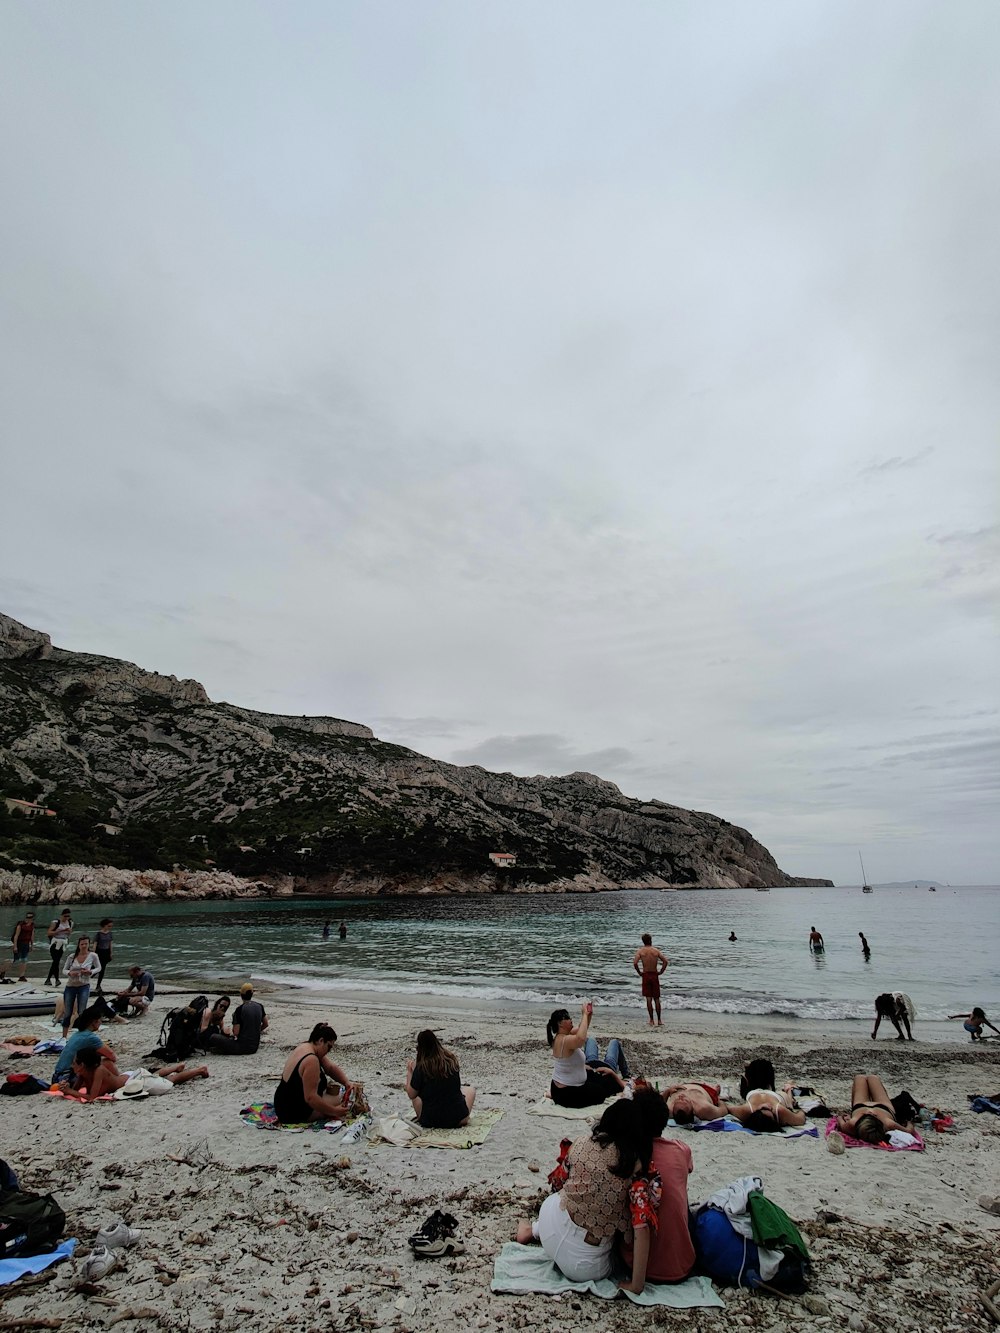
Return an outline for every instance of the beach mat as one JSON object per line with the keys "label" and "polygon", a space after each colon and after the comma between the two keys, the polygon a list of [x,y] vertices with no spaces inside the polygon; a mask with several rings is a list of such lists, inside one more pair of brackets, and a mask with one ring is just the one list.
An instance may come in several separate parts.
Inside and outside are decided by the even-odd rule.
{"label": "beach mat", "polygon": [[[618,1283],[610,1278],[597,1281],[573,1282],[566,1278],[539,1247],[507,1242],[496,1259],[491,1289],[495,1293],[537,1293],[559,1297],[571,1292],[592,1294],[610,1301],[619,1295]],[[707,1277],[697,1276],[675,1284],[661,1284],[647,1283],[642,1293],[624,1293],[634,1304],[645,1306],[665,1306],[677,1309],[704,1307],[723,1308],[724,1304]]]}
{"label": "beach mat", "polygon": [[376,1122],[369,1137],[370,1145],[390,1144],[394,1146],[412,1148],[469,1149],[485,1142],[493,1127],[505,1114],[501,1108],[473,1110],[467,1125],[451,1129],[423,1128],[416,1121],[395,1116],[386,1117]]}
{"label": "beach mat", "polygon": [[[728,1117],[721,1117],[714,1120],[697,1122],[684,1126],[677,1126],[673,1121],[669,1122],[670,1127],[680,1129],[684,1128],[695,1131],[739,1132],[757,1135],[758,1131],[751,1129]],[[816,1138],[820,1135],[817,1126],[784,1126],[779,1130],[766,1133],[764,1137],[773,1138],[794,1138],[807,1136]]]}
{"label": "beach mat", "polygon": [[[914,1130],[914,1137],[918,1140],[915,1144],[895,1146],[887,1142],[872,1144],[858,1139],[839,1130],[844,1143],[847,1148],[868,1148],[896,1152],[902,1151],[921,1152],[925,1150],[925,1143],[918,1131]],[[825,1136],[829,1137],[836,1129],[836,1116],[832,1116],[826,1125]]]}
{"label": "beach mat", "polygon": [[532,1115],[581,1120],[589,1120],[599,1118],[605,1109],[619,1098],[617,1096],[608,1099],[604,1102],[587,1107],[576,1108],[559,1106],[549,1098],[545,1098],[527,1107],[527,1113]]}
{"label": "beach mat", "polygon": [[345,1122],[337,1121],[324,1122],[320,1121],[298,1124],[282,1124],[278,1120],[272,1103],[255,1103],[243,1108],[239,1114],[244,1123],[254,1128],[291,1133],[301,1133],[309,1131],[318,1131],[341,1132]]}

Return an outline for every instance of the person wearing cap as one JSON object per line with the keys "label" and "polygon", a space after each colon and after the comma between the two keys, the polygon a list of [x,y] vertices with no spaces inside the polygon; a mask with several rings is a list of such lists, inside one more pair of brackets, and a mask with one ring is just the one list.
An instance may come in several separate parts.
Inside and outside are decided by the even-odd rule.
{"label": "person wearing cap", "polygon": [[231,1037],[215,1033],[209,1038],[208,1048],[212,1053],[226,1055],[246,1055],[256,1053],[259,1047],[261,1036],[268,1026],[268,1020],[263,1006],[253,998],[253,985],[244,982],[240,989],[241,1002],[233,1014]]}
{"label": "person wearing cap", "polygon": [[12,971],[14,966],[19,968],[18,982],[28,981],[26,972],[28,955],[33,948],[34,934],[34,912],[28,910],[23,918],[16,923],[12,937]]}

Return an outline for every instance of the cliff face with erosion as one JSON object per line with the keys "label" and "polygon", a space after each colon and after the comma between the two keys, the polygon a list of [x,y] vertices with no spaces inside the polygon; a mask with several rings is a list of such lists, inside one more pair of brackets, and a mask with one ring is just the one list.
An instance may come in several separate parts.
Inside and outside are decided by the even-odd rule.
{"label": "cliff face with erosion", "polygon": [[[378,893],[586,889],[617,887],[754,887],[805,883],[785,875],[749,832],[711,815],[660,802],[630,800],[612,783],[587,773],[529,778],[446,764],[376,739],[368,727],[351,721],[266,714],[211,701],[199,683],[143,670],[127,662],[54,648],[48,636],[0,615],[0,789],[6,797],[28,795],[58,813],[24,824],[13,814],[0,827],[1,895],[31,860],[50,886],[55,884],[43,866],[107,862],[128,870],[231,874],[244,892],[292,890]],[[516,871],[494,871],[487,855],[497,849],[517,854]],[[153,891],[195,896],[206,889],[192,881],[182,888],[168,878]],[[64,890],[84,880],[62,879]]]}

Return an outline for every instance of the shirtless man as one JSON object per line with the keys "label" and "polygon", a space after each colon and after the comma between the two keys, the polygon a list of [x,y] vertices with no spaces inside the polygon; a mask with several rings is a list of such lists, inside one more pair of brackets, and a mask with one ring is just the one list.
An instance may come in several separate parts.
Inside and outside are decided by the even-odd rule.
{"label": "shirtless man", "polygon": [[696,1120],[713,1120],[726,1115],[729,1110],[727,1104],[720,1101],[720,1086],[691,1082],[670,1086],[661,1093],[666,1103],[672,1119],[678,1124],[689,1124]]}
{"label": "shirtless man", "polygon": [[822,934],[817,930],[815,926],[810,927],[809,942],[809,947],[811,952],[816,953],[826,951]]}
{"label": "shirtless man", "polygon": [[660,995],[660,977],[668,965],[668,958],[652,945],[652,937],[648,933],[642,935],[642,945],[636,952],[633,959],[633,967],[642,979],[642,995],[645,999],[649,1018],[649,1026],[654,1024],[653,1011],[655,1003],[656,1023],[662,1026]]}

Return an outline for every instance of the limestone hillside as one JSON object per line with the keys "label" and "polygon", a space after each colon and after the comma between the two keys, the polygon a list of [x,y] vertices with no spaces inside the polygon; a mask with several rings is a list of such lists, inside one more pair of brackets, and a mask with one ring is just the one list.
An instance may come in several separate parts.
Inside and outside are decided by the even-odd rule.
{"label": "limestone hillside", "polygon": [[[293,883],[298,890],[379,892],[595,889],[621,885],[735,887],[829,882],[791,880],[748,832],[709,814],[625,797],[614,784],[589,774],[529,778],[442,763],[376,739],[366,726],[336,719],[276,716],[211,701],[199,683],[145,671],[127,662],[54,648],[48,636],[0,615],[0,794],[39,802],[57,813],[30,820],[0,804],[0,868],[9,872],[68,864],[166,871],[205,870]],[[492,850],[517,853],[517,870],[495,871],[487,857]]]}

